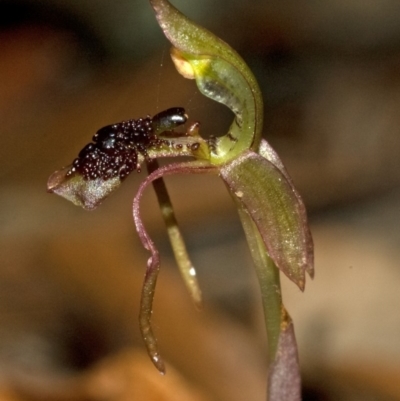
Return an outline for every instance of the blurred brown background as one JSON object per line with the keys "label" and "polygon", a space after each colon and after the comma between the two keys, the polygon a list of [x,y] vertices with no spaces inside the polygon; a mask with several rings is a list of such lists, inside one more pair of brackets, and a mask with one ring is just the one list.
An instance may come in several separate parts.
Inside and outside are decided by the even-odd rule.
{"label": "blurred brown background", "polygon": [[[55,170],[70,163],[99,127],[125,119],[136,118],[174,106],[185,106],[191,119],[201,121],[203,135],[224,133],[232,117],[226,109],[200,96],[193,82],[182,79],[171,66],[168,43],[164,39],[146,0],[44,0],[40,1],[0,0],[0,261],[0,400],[181,400],[260,401],[265,399],[265,343],[258,289],[240,226],[226,191],[216,177],[175,177],[168,180],[174,204],[200,277],[205,299],[204,311],[197,312],[188,297],[175,267],[152,191],[142,200],[146,224],[162,252],[162,271],[158,285],[153,318],[161,350],[168,364],[168,374],[161,378],[146,357],[137,324],[140,289],[148,254],[140,247],[131,216],[132,198],[143,175],[133,174],[122,188],[92,214],[46,193],[46,179]],[[265,100],[265,136],[282,156],[308,206],[316,250],[316,277],[303,294],[283,277],[286,305],[294,319],[303,371],[305,401],[400,400],[400,269],[400,3],[396,0],[263,1],[181,0],[173,4],[235,47],[250,65],[261,84]]]}

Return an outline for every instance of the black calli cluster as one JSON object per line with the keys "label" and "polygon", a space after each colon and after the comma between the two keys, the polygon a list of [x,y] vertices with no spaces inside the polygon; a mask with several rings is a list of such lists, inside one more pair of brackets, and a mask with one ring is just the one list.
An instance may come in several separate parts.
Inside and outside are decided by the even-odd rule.
{"label": "black calli cluster", "polygon": [[116,177],[123,179],[127,177],[132,171],[136,170],[140,171],[139,154],[143,156],[144,160],[148,158],[148,150],[154,148],[169,144],[169,141],[159,138],[158,134],[176,127],[185,123],[187,118],[183,108],[172,108],[158,114],[152,118],[149,115],[145,118],[133,119],[106,126],[98,130],[96,134],[92,137],[92,142],[86,145],[80,152],[78,156],[73,162],[67,173],[67,177],[77,174],[81,175],[85,180],[92,180],[99,178],[106,180]]}

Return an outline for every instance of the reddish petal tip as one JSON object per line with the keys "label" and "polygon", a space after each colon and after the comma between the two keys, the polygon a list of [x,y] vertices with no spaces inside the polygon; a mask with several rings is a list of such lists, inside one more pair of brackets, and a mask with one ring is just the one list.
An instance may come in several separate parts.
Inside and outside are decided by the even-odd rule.
{"label": "reddish petal tip", "polygon": [[117,177],[106,180],[99,178],[92,180],[85,180],[82,176],[78,174],[67,176],[67,172],[71,169],[69,166],[53,173],[49,178],[47,184],[47,192],[56,194],[63,197],[78,206],[80,206],[87,210],[92,210],[99,206],[104,199],[112,192],[119,187],[121,180]]}

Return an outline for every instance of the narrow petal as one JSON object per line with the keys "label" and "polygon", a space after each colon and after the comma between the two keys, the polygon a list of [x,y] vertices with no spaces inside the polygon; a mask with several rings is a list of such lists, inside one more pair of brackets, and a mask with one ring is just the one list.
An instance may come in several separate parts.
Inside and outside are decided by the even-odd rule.
{"label": "narrow petal", "polygon": [[98,207],[107,196],[108,196],[120,186],[121,182],[120,178],[116,177],[105,180],[101,178],[86,180],[80,175],[67,176],[67,172],[70,170],[70,166],[51,174],[48,180],[47,187],[48,193],[54,193],[70,201],[74,204],[82,207],[87,210],[93,210]]}
{"label": "narrow petal", "polygon": [[301,382],[297,348],[293,324],[291,318],[283,308],[283,315],[278,343],[278,347],[275,359],[270,366],[268,374],[268,395],[267,399],[270,401],[301,401]]}
{"label": "narrow petal", "polygon": [[139,320],[143,339],[146,345],[149,356],[156,367],[161,373],[165,372],[164,364],[159,354],[156,339],[151,324],[151,319],[154,293],[160,264],[159,252],[146,230],[140,215],[140,200],[145,190],[153,181],[168,175],[187,173],[198,174],[217,173],[217,169],[206,162],[194,161],[193,162],[179,163],[169,165],[159,168],[152,173],[142,182],[134,199],[133,204],[133,216],[136,229],[144,247],[150,251],[151,255],[147,263],[147,268],[142,293],[142,297]]}
{"label": "narrow petal", "polygon": [[312,258],[310,238],[304,206],[294,189],[293,185],[276,165],[255,152],[247,151],[231,162],[221,167],[220,174],[233,196],[242,203],[254,221],[259,230],[269,254],[278,268],[303,290],[305,283],[305,270],[312,270]]}

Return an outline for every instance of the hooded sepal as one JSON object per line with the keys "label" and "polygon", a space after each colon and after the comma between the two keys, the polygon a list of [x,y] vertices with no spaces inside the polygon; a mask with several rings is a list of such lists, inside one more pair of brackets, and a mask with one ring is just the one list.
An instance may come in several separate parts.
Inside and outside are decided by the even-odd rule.
{"label": "hooded sepal", "polygon": [[190,20],[174,7],[166,0],[149,0],[155,11],[158,22],[164,33],[173,46],[171,55],[177,69],[184,77],[196,79],[197,85],[202,94],[230,108],[236,116],[227,134],[217,138],[210,160],[212,164],[221,164],[235,157],[248,148],[256,149],[260,143],[263,118],[263,104],[260,90],[254,76],[242,58],[226,43],[207,30]]}

